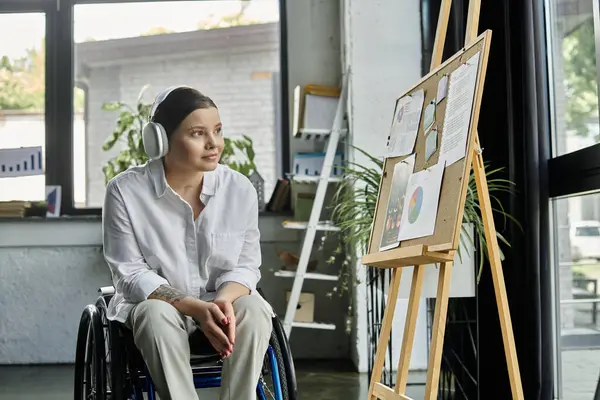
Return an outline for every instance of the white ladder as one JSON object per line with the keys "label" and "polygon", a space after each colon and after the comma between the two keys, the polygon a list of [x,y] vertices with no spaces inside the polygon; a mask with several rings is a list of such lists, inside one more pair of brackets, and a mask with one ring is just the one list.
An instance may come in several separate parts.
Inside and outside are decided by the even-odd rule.
{"label": "white ladder", "polygon": [[310,178],[298,177],[297,181],[302,182],[308,180],[314,181],[318,178],[318,183],[314,201],[308,223],[296,223],[282,226],[289,229],[305,229],[306,231],[296,272],[286,271],[279,271],[274,274],[280,277],[294,277],[294,281],[287,307],[283,324],[286,335],[289,339],[293,327],[316,329],[334,330],[336,325],[325,323],[318,323],[296,322],[294,320],[303,284],[305,279],[325,280],[338,281],[338,276],[313,273],[307,273],[307,268],[317,231],[340,231],[337,227],[327,222],[319,222],[328,186],[330,182],[339,182],[341,178],[331,177],[332,168],[339,141],[341,135],[347,132],[347,129],[343,129],[344,118],[346,109],[348,78],[349,73],[347,71],[344,76],[340,95],[332,127],[330,132],[316,132],[320,134],[329,133],[328,143],[320,176]]}

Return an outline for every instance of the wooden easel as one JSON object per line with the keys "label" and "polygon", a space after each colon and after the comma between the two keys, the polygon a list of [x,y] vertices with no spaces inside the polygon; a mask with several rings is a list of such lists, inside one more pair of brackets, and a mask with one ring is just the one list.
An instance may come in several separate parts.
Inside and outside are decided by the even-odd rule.
{"label": "wooden easel", "polygon": [[[513,399],[524,399],[500,255],[481,150],[476,130],[487,57],[486,53],[474,103],[466,154],[461,164],[449,166],[448,182],[444,179],[436,226],[436,233],[439,227],[444,228],[453,239],[449,242],[440,242],[433,238],[421,241],[415,240],[404,242],[398,248],[382,252],[372,250],[382,231],[382,224],[377,224],[377,217],[381,212],[381,198],[385,204],[386,193],[385,182],[386,176],[393,166],[392,160],[386,159],[376,208],[375,221],[372,230],[368,254],[362,258],[363,264],[381,268],[393,268],[385,311],[379,336],[369,391],[369,400],[383,399],[390,400],[411,399],[405,395],[411,355],[413,344],[419,303],[424,275],[424,265],[439,263],[439,276],[425,393],[425,400],[435,400],[437,396],[453,260],[458,245],[466,197],[466,189],[472,167],[474,171],[487,244],[496,299],[500,320],[509,377]],[[402,270],[406,266],[414,266],[410,295],[397,373],[395,389],[381,384],[382,373],[398,295]],[[433,75],[435,70],[461,62],[453,57],[441,66],[443,48],[448,24],[451,0],[442,0],[429,75],[423,78],[422,83]],[[479,49],[488,50],[491,36],[489,31],[477,38],[478,24],[480,9],[480,0],[470,0],[465,42],[466,48],[476,42],[482,43]],[[444,218],[440,218],[443,196],[456,198],[456,204],[446,208]],[[444,225],[447,216],[453,217],[451,229]],[[450,193],[448,187],[453,185],[460,186],[459,192]],[[418,139],[416,147],[418,153],[420,144]]]}

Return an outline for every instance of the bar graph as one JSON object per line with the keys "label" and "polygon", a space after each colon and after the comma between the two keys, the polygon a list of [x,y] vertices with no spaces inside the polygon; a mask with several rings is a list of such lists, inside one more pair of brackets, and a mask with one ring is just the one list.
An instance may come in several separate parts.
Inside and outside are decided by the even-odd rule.
{"label": "bar graph", "polygon": [[0,178],[40,175],[44,174],[42,155],[42,146],[36,146],[34,147],[28,147],[5,149],[0,149]]}

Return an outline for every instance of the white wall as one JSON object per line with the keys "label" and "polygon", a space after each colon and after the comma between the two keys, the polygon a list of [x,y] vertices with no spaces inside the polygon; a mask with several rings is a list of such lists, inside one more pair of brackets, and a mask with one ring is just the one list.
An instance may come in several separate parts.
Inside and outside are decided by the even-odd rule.
{"label": "white wall", "polygon": [[[418,0],[383,0],[375,1],[353,0],[342,0],[344,12],[344,60],[352,69],[349,105],[351,116],[352,143],[374,155],[383,154],[396,99],[421,77],[421,48],[420,9]],[[353,349],[353,359],[359,371],[364,372],[368,371],[367,358],[367,298],[365,280],[365,268],[359,263],[357,267],[357,274],[361,282],[356,291],[356,324],[355,341],[356,345]],[[425,369],[427,363],[425,320],[425,307],[422,301],[411,364],[411,369]],[[407,300],[399,300],[393,330],[397,334],[401,335]],[[355,161],[359,163],[366,160],[356,153]],[[400,345],[401,337],[394,337],[395,347]]]}
{"label": "white wall", "polygon": [[[0,221],[0,322],[0,364],[22,364],[73,363],[77,330],[81,312],[84,306],[95,301],[99,287],[111,284],[109,271],[100,252],[101,228],[99,218],[77,218],[73,220],[63,218],[54,220],[32,219],[26,221],[12,220]],[[266,297],[280,315],[285,312],[285,292],[291,289],[292,280],[275,277],[272,272],[280,268],[276,250],[294,250],[299,247],[298,232],[281,228],[282,217],[263,217],[259,221],[263,259],[262,278],[259,284]],[[294,332],[291,347],[295,359],[340,359],[348,356],[349,344],[343,329],[330,333],[298,329]],[[327,319],[343,327],[343,301],[334,298],[315,310],[315,318]],[[316,286],[314,290],[325,291],[324,286]]]}
{"label": "white wall", "polygon": [[[289,132],[291,132],[293,117],[293,90],[297,85],[304,86],[309,83],[316,84],[338,86],[341,82],[340,41],[340,5],[338,1],[332,0],[287,0],[288,48],[288,90],[290,125]],[[298,152],[320,151],[314,147],[314,141],[303,141],[291,138],[291,154]]]}

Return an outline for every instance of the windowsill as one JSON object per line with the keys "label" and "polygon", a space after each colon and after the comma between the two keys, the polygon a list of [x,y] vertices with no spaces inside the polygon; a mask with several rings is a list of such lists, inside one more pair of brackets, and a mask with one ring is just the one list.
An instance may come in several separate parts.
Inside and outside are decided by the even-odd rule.
{"label": "windowsill", "polygon": [[[67,221],[76,222],[81,221],[88,222],[101,221],[102,217],[101,215],[88,214],[90,215],[63,215],[59,217],[41,217],[37,216],[17,217],[0,217],[0,225],[4,222],[48,222]],[[260,211],[259,214],[259,218],[278,217],[284,217],[288,218],[293,217],[293,212],[290,211],[282,212]]]}
{"label": "windowsill", "polygon": [[[52,218],[48,217],[12,217],[0,218],[0,248],[13,247],[65,247],[88,246],[100,246],[102,242],[101,215],[80,215],[78,216],[64,216]],[[293,215],[288,212],[284,213],[262,212],[259,215],[259,228],[261,232],[261,243],[274,242],[295,242],[299,240],[298,232],[281,228],[281,222]]]}
{"label": "windowsill", "polygon": [[65,221],[76,222],[82,221],[83,222],[100,222],[102,218],[101,215],[82,215],[72,216],[64,215],[59,217],[40,217],[36,216],[18,217],[4,217],[0,218],[0,226],[2,223],[9,222],[13,223],[16,222],[61,222]]}

